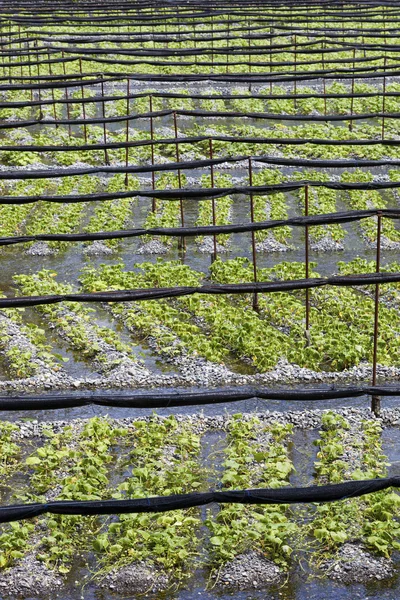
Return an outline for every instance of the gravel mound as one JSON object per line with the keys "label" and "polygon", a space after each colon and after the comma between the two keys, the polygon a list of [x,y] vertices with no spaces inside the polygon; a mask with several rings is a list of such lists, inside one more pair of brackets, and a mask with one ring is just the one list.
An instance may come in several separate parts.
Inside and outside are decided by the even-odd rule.
{"label": "gravel mound", "polygon": [[63,581],[58,575],[47,568],[44,563],[37,560],[31,552],[10,569],[0,572],[0,595],[5,596],[23,598],[42,598],[57,590],[63,585]]}
{"label": "gravel mound", "polygon": [[38,241],[40,242],[36,242],[31,246],[29,248],[26,252],[27,255],[38,256],[46,256],[53,255],[55,254],[55,250],[53,248],[49,247],[48,243],[43,241]]}
{"label": "gravel mound", "polygon": [[240,589],[238,590],[254,589],[278,582],[282,574],[278,566],[258,552],[252,551],[235,557],[232,561],[225,564],[217,577],[216,587],[223,588]]}
{"label": "gravel mound", "polygon": [[373,556],[360,545],[351,543],[346,543],[340,549],[335,558],[325,563],[322,567],[328,577],[332,579],[346,584],[357,583],[365,583],[376,580],[381,580],[389,578],[394,575],[394,569],[392,561],[386,558]]}
{"label": "gravel mound", "polygon": [[103,241],[100,241],[96,240],[91,244],[85,247],[83,251],[86,255],[90,256],[105,255],[109,255],[113,253],[112,249],[106,245]]}
{"label": "gravel mound", "polygon": [[315,242],[311,242],[311,250],[317,252],[336,252],[344,250],[344,245],[340,242],[335,241],[330,236],[325,236],[325,237]]}
{"label": "gravel mound", "polygon": [[157,570],[151,565],[141,562],[137,562],[117,570],[111,572],[103,581],[101,587],[110,589],[118,593],[125,594],[125,593],[133,594],[157,593],[166,589],[168,585],[168,579],[165,574]]}
{"label": "gravel mound", "polygon": [[156,239],[154,239],[149,242],[142,245],[136,250],[136,254],[167,254],[168,249],[162,242]]}
{"label": "gravel mound", "polygon": [[[206,236],[198,247],[198,251],[202,253],[209,254],[214,254],[214,242],[212,236]],[[229,253],[230,251],[229,247],[223,245],[217,242],[216,246],[216,250],[218,254],[223,253]]]}
{"label": "gravel mound", "polygon": [[292,249],[292,247],[288,245],[282,243],[276,240],[273,234],[268,234],[268,236],[261,242],[256,243],[256,252],[262,253],[271,252],[286,252]]}

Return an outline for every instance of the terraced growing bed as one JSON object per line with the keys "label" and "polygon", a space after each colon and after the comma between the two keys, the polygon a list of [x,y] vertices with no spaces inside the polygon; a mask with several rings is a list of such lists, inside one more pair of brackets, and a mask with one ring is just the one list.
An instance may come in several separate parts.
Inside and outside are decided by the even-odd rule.
{"label": "terraced growing bed", "polygon": [[[397,386],[400,373],[400,253],[399,14],[397,3],[300,4],[252,3],[88,3],[63,1],[56,5],[3,2],[0,8],[0,385],[2,398],[70,398],[58,411],[20,407],[0,414],[1,505],[62,500],[126,499],[216,490],[308,486],[397,475],[399,414],[395,397],[383,399],[381,416],[371,413],[367,396],[322,402],[249,399],[236,403],[159,409],[106,406],[109,398],[156,392],[177,394],[248,387],[290,392],[299,388],[368,385]],[[206,508],[105,517],[56,515],[0,525],[0,597],[121,598],[147,596],[154,598],[247,598],[394,598],[398,596],[399,496],[389,490],[329,504],[269,505],[213,504]],[[142,289],[140,298],[92,302],[94,294]],[[237,294],[242,284],[272,285],[269,294],[256,287]],[[54,302],[16,300],[27,297],[57,296]],[[94,393],[103,400],[104,406],[89,406]],[[373,274],[366,286],[360,275]]]}

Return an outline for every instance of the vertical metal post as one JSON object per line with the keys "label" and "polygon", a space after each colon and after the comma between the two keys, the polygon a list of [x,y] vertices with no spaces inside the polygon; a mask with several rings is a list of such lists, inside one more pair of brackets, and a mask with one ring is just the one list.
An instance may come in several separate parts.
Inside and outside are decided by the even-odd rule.
{"label": "vertical metal post", "polygon": [[230,34],[230,16],[228,13],[227,28],[227,43],[226,48],[227,46],[226,63],[227,61],[226,68],[226,73],[230,72],[229,71],[229,54]]}
{"label": "vertical metal post", "polygon": [[294,38],[294,63],[295,61],[294,68],[294,74],[295,72],[294,79],[294,106],[297,111],[297,83],[296,79],[297,75],[297,37],[295,33]]}
{"label": "vertical metal post", "polygon": [[[372,374],[372,386],[376,386],[377,378],[377,356],[378,344],[379,322],[379,283],[376,283],[375,288],[375,298],[374,321],[373,359]],[[381,231],[382,217],[380,213],[378,213],[377,222],[377,235],[376,258],[376,273],[380,273],[381,243]],[[379,417],[381,405],[379,396],[372,396],[371,401],[371,411],[377,416]]]}
{"label": "vertical metal post", "polygon": [[[69,100],[68,87],[66,87],[65,90],[65,99],[67,102],[66,106],[67,108],[67,119],[70,120],[70,109],[68,101]],[[69,138],[71,138],[71,125],[70,123],[68,124]],[[63,62],[63,71],[65,77],[66,75],[66,71],[65,62]],[[64,60],[64,51],[62,51],[62,57]]]}
{"label": "vertical metal post", "polygon": [[[178,164],[180,161],[179,153],[178,134],[177,119],[176,112],[174,112],[174,124],[175,140],[176,160]],[[178,249],[185,251],[186,247],[185,239],[182,235],[178,243]],[[180,197],[180,208],[181,222],[181,226],[184,227],[184,220],[183,201]],[[180,189],[182,188],[181,179],[181,171],[182,170],[178,169],[178,184]]]}
{"label": "vertical metal post", "polygon": [[194,37],[193,40],[195,53],[194,54],[194,61],[197,66],[197,48],[196,37],[196,33],[194,17],[193,16],[193,20],[192,25],[194,33]]}
{"label": "vertical metal post", "polygon": [[[307,345],[311,344],[310,343],[310,292],[309,288],[306,288],[306,325],[305,336],[307,341]],[[309,227],[307,224],[305,227],[305,271],[306,279],[309,279]],[[306,185],[304,190],[305,208],[305,216],[308,217],[309,215],[309,187],[310,186]]]}
{"label": "vertical metal post", "polygon": [[[82,102],[82,109],[84,124],[83,123],[83,128],[85,143],[86,144],[88,143],[87,128],[85,121],[86,121],[86,111],[85,104],[86,103]],[[82,100],[84,100],[84,91],[83,80],[81,77],[81,94]],[[83,59],[79,58],[80,72],[80,73],[82,77],[82,60]]]}
{"label": "vertical metal post", "polygon": [[[54,88],[53,87],[51,88],[53,107],[53,115],[55,122],[55,128],[58,129],[57,116],[55,100]],[[49,74],[52,76],[52,71],[51,64],[49,61]],[[50,54],[49,49],[47,55],[50,62]]]}
{"label": "vertical metal post", "polygon": [[[152,166],[154,166],[154,144],[153,146],[154,138],[153,118],[154,117],[150,116],[150,135],[152,144],[151,145],[151,158]],[[151,114],[153,112],[152,95],[151,93],[149,96],[149,108]],[[151,174],[152,180],[152,188],[154,192],[155,186],[155,173],[153,170]],[[152,202],[152,212],[155,212],[156,208],[156,204],[155,197],[153,197]]]}
{"label": "vertical metal post", "polygon": [[[250,21],[248,21],[248,39],[249,59],[249,72],[250,76],[252,72],[252,60],[251,49],[250,30]],[[252,86],[251,81],[250,79],[249,88],[249,92],[253,91],[252,90]]]}
{"label": "vertical metal post", "polygon": [[[352,93],[351,102],[351,116],[353,115],[354,105],[355,82],[354,72],[355,66],[355,47],[353,50],[353,73],[352,80],[351,95]],[[349,131],[353,131],[353,121],[351,120],[349,124]]]}
{"label": "vertical metal post", "polygon": [[[38,50],[36,50],[37,54],[36,53],[37,61],[37,71],[38,81],[40,78],[40,66],[39,59]],[[39,107],[39,116],[40,120],[43,120],[43,115],[42,106],[40,103]],[[38,96],[39,102],[41,102],[41,90],[39,86],[38,91]],[[37,47],[37,40],[35,43],[36,49]],[[11,75],[11,71],[10,69],[10,73]],[[11,84],[11,80],[10,78],[10,82]]]}
{"label": "vertical metal post", "polygon": [[214,64],[214,40],[213,21],[213,17],[211,14],[211,52],[212,56],[211,60],[213,66]]}
{"label": "vertical metal post", "polygon": [[[18,25],[19,46],[20,51],[22,52],[21,32],[21,30],[20,25]],[[20,73],[22,79],[23,76],[23,68],[21,64],[20,69]],[[24,57],[20,56],[20,62],[23,62],[23,58]],[[49,62],[49,66],[50,68],[50,64]],[[50,59],[50,56],[49,57]]]}
{"label": "vertical metal post", "polygon": [[[213,235],[213,253],[211,257],[211,264],[215,261],[217,257],[217,241],[215,233]],[[216,224],[216,214],[215,199],[213,196],[212,201],[212,224],[215,228]],[[213,158],[213,148],[212,138],[209,139],[209,157],[211,161]],[[212,165],[210,166],[211,182],[211,188],[214,188],[214,166]]]}
{"label": "vertical metal post", "polygon": [[271,96],[272,94],[272,29],[270,25],[270,47],[269,51],[270,59],[270,75],[269,90]]}
{"label": "vertical metal post", "polygon": [[[257,274],[257,260],[256,255],[255,232],[253,231],[251,232],[252,242],[252,249],[253,271],[254,283],[257,283],[258,279]],[[249,183],[250,187],[254,186],[253,185],[252,166],[252,160],[250,156],[248,159]],[[254,223],[254,201],[253,194],[254,193],[250,192],[250,204],[251,222]],[[253,310],[259,313],[258,295],[257,291],[253,295]]]}
{"label": "vertical metal post", "polygon": [[[130,80],[127,76],[127,90],[126,113],[126,142],[128,145],[129,139],[129,120],[128,118],[130,110]],[[125,165],[128,169],[129,161],[129,148],[130,147],[126,146],[125,153]],[[125,187],[128,187],[129,179],[129,175],[126,171],[125,178]]]}
{"label": "vertical metal post", "polygon": [[[101,84],[102,106],[103,128],[103,137],[104,143],[106,146],[107,142],[107,133],[105,119],[105,111],[104,90],[104,76],[102,73],[101,78],[102,76]],[[104,154],[105,164],[108,165],[110,164],[107,148],[104,149]]]}
{"label": "vertical metal post", "polygon": [[[383,141],[385,138],[385,115],[386,85],[386,75],[384,75],[383,82],[383,86],[382,107],[382,114],[383,112],[382,121],[382,130],[381,137]],[[384,58],[384,73],[386,73],[386,55]]]}

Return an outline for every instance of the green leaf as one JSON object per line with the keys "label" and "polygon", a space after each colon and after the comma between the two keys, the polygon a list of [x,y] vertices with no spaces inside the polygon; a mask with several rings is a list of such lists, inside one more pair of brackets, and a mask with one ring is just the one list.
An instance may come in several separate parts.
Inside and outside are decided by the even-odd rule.
{"label": "green leaf", "polygon": [[32,456],[33,457],[28,457],[25,462],[26,465],[36,465],[41,463],[41,461],[38,457]]}
{"label": "green leaf", "polygon": [[215,546],[222,546],[224,542],[225,541],[223,537],[219,536],[215,536],[210,538],[210,543]]}

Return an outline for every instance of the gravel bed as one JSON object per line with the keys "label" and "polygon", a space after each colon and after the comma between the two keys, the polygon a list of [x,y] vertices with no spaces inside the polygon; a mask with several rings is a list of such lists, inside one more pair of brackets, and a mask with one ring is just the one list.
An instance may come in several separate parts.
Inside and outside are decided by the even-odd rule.
{"label": "gravel bed", "polygon": [[346,543],[340,549],[335,557],[322,565],[322,570],[329,578],[346,584],[359,583],[367,583],[373,581],[379,581],[393,577],[395,572],[392,560],[387,558],[374,556],[366,550],[359,544]]}
{"label": "gravel bed", "polygon": [[113,254],[113,250],[104,242],[100,240],[97,240],[90,244],[84,247],[83,253],[89,256],[110,255]]}
{"label": "gravel bed", "polygon": [[215,588],[220,589],[244,590],[261,588],[269,584],[277,583],[282,577],[282,573],[278,566],[258,552],[252,551],[237,556],[231,561],[225,564],[219,573],[215,575]]}
{"label": "gravel bed", "polygon": [[48,256],[56,254],[56,250],[55,249],[50,247],[47,242],[41,241],[40,241],[33,243],[26,251],[26,255],[37,256]]}
{"label": "gravel bed", "polygon": [[[297,429],[305,430],[320,429],[322,416],[329,410],[346,418],[351,427],[357,427],[362,419],[376,420],[385,428],[396,427],[400,426],[400,408],[383,409],[379,418],[375,417],[369,408],[349,408],[345,407],[338,409],[293,410],[284,412],[270,411],[255,413],[245,413],[241,416],[243,421],[247,421],[256,416],[264,425],[276,423],[285,424],[291,424]],[[66,425],[71,425],[76,435],[80,433],[89,417],[68,420],[50,421],[39,421],[35,419],[28,421],[15,421],[14,423],[18,429],[13,433],[13,439],[36,438],[43,438],[45,429],[50,429],[56,434],[61,432]],[[232,416],[228,414],[206,415],[200,412],[196,414],[176,414],[175,417],[178,422],[184,424],[191,424],[194,433],[201,435],[209,431],[216,430],[225,431]],[[155,414],[151,416],[127,417],[110,420],[118,427],[131,427],[136,421],[152,421],[157,420],[161,422],[168,417]]]}
{"label": "gravel bed", "polygon": [[268,233],[266,238],[261,242],[256,242],[256,252],[262,253],[275,252],[286,252],[293,249],[291,245],[284,244],[275,239],[274,235],[272,233]]}
{"label": "gravel bed", "polygon": [[19,598],[42,598],[51,595],[56,596],[57,590],[62,587],[64,582],[60,576],[46,567],[44,563],[36,559],[33,552],[30,552],[9,569],[0,571],[0,594],[2,597]]}
{"label": "gravel bed", "polygon": [[168,586],[168,578],[164,572],[156,570],[151,564],[140,561],[133,563],[120,569],[111,571],[101,582],[100,587],[105,588],[121,594],[129,594],[130,598],[132,594],[140,594],[157,593],[165,590]]}
{"label": "gravel bed", "polygon": [[160,255],[165,254],[169,251],[168,250],[167,246],[157,239],[153,239],[150,241],[145,243],[136,250],[135,253],[140,255],[145,254],[152,254],[152,255],[156,254]]}
{"label": "gravel bed", "polygon": [[0,323],[5,326],[6,339],[2,341],[3,349],[1,354],[5,353],[16,348],[30,355],[30,363],[36,368],[36,375],[25,379],[6,381],[0,381],[0,389],[13,389],[13,385],[16,381],[21,384],[21,389],[26,389],[25,385],[29,387],[30,381],[35,381],[36,385],[43,388],[50,387],[68,388],[72,381],[61,367],[56,372],[52,364],[42,358],[38,349],[21,329],[19,325],[0,311]]}
{"label": "gravel bed", "polygon": [[[214,241],[212,236],[205,236],[200,244],[199,243],[198,250],[199,252],[207,254],[214,254]],[[232,252],[229,246],[225,246],[217,242],[216,245],[216,250],[217,254],[226,253]]]}
{"label": "gravel bed", "polygon": [[[27,378],[0,381],[0,391],[28,391],[58,389],[107,389],[111,388],[124,389],[134,386],[138,388],[155,388],[159,387],[241,385],[267,385],[297,383],[346,383],[367,382],[371,380],[372,366],[366,363],[340,372],[315,371],[290,363],[284,358],[280,359],[274,369],[266,373],[250,375],[234,372],[225,365],[211,362],[205,359],[185,355],[173,356],[166,356],[159,352],[155,341],[147,337],[146,342],[164,361],[177,369],[180,373],[162,374],[150,371],[144,366],[131,360],[128,365],[123,363],[106,374],[99,376],[84,376],[80,378],[69,377],[62,369],[56,372],[44,368],[37,375]],[[400,368],[377,365],[377,381],[395,381],[400,379]]]}
{"label": "gravel bed", "polygon": [[317,252],[333,252],[344,251],[344,245],[340,242],[335,241],[328,235],[321,239],[310,244],[311,250]]}

